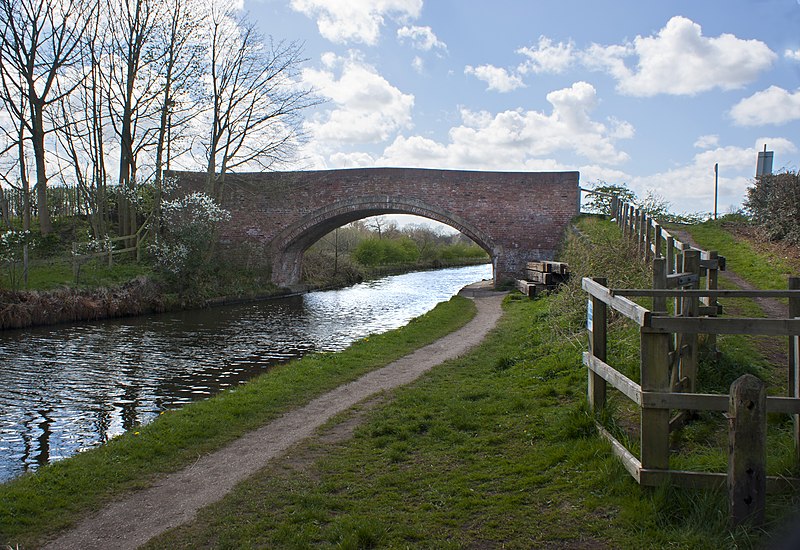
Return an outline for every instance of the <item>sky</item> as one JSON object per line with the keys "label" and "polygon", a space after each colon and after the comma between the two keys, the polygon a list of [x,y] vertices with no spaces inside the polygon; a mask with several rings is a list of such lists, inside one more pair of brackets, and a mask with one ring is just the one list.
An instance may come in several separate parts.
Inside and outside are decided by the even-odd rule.
{"label": "sky", "polygon": [[738,210],[754,177],[758,150],[774,150],[774,170],[799,169],[800,149],[800,0],[605,1],[471,0],[244,0],[244,8],[264,35],[303,42],[306,58],[300,76],[325,102],[307,113],[304,127],[308,138],[294,169],[324,169],[389,166],[502,171],[579,171],[582,188],[603,182],[628,186],[642,198],[651,190],[669,202],[675,212],[711,212],[714,208],[714,164],[719,163],[719,213]]}

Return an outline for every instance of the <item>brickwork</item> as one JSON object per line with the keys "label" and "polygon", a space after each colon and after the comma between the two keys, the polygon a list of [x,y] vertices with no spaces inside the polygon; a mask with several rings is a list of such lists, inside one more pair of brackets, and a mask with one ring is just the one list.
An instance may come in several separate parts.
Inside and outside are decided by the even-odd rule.
{"label": "brickwork", "polygon": [[[323,171],[258,173],[227,175],[222,205],[232,212],[232,220],[221,229],[220,240],[222,247],[246,246],[248,250],[263,249],[272,260],[272,279],[276,284],[287,286],[299,282],[303,252],[320,238],[337,227],[368,216],[395,213],[416,214],[445,223],[461,231],[482,246],[493,258],[496,283],[522,275],[526,261],[553,259],[567,225],[579,210],[579,174],[575,172],[489,172],[391,168],[368,168]],[[177,172],[181,188],[201,191],[205,175],[200,173]]]}

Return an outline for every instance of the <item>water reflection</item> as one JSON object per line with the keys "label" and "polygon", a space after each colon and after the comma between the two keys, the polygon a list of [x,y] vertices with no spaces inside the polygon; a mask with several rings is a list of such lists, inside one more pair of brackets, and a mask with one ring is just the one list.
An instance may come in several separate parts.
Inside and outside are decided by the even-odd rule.
{"label": "water reflection", "polygon": [[148,422],[164,410],[213,395],[265,371],[270,365],[314,351],[339,351],[363,336],[397,328],[451,296],[466,284],[491,277],[491,266],[485,265],[393,276],[336,291],[320,292],[270,302],[77,325],[60,326],[0,333],[0,458],[0,481],[101,443],[137,425]]}

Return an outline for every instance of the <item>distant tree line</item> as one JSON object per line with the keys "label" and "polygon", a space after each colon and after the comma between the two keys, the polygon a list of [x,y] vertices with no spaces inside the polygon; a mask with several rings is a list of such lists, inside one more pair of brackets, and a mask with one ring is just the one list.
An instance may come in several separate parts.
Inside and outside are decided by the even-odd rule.
{"label": "distant tree line", "polygon": [[96,238],[110,232],[112,224],[121,235],[134,233],[148,215],[154,228],[159,229],[165,170],[176,168],[204,170],[207,175],[206,192],[216,199],[223,190],[227,173],[240,169],[271,169],[290,159],[301,140],[301,111],[317,102],[310,89],[298,85],[297,78],[303,59],[299,42],[275,42],[263,38],[232,1],[164,0],[0,0],[0,186],[7,188],[0,200],[2,223],[8,224],[8,217],[19,214],[22,230],[29,230],[35,217],[42,235],[52,232],[52,217],[66,212],[58,198],[68,199],[70,212],[87,215]]}

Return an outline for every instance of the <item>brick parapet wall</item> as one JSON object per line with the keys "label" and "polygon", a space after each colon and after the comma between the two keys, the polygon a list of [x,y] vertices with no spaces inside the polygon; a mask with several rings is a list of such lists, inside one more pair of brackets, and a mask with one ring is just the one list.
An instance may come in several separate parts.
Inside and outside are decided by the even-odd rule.
{"label": "brick parapet wall", "polygon": [[[371,215],[389,212],[423,214],[474,233],[473,237],[494,256],[498,279],[504,279],[520,274],[525,262],[534,259],[551,259],[560,245],[564,230],[579,209],[578,172],[491,172],[436,170],[401,168],[368,168],[340,170],[239,174],[227,176],[222,205],[233,213],[232,220],[221,229],[220,237],[222,244],[262,246],[276,256],[295,245],[302,249],[312,243],[287,234],[287,228],[294,227],[313,240],[343,223]],[[185,189],[202,189],[205,175],[197,173],[175,173]],[[325,224],[323,217],[335,216]],[[297,261],[303,261],[301,249]]]}

